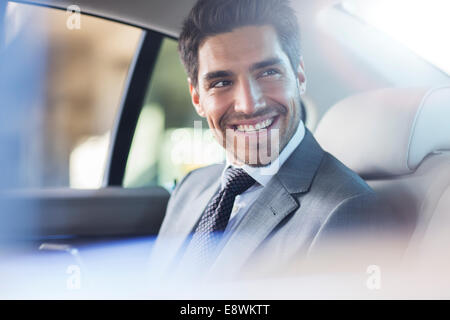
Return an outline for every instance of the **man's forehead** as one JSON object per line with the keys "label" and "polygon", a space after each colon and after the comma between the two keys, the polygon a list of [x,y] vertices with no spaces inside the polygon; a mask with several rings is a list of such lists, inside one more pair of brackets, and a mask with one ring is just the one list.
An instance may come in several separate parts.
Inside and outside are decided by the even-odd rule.
{"label": "man's forehead", "polygon": [[249,68],[254,64],[269,59],[278,58],[282,64],[287,58],[280,46],[276,32],[272,26],[248,26],[235,29],[231,32],[223,33],[207,38],[199,48],[199,77],[209,72],[220,70],[231,70],[235,68]]}

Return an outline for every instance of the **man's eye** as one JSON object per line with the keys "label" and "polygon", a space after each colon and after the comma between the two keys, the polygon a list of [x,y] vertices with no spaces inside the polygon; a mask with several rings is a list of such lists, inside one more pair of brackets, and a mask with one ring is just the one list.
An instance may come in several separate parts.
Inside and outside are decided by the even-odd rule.
{"label": "man's eye", "polygon": [[231,83],[231,81],[227,80],[220,80],[222,81],[213,82],[210,87],[211,88],[221,88],[227,86],[229,86]]}
{"label": "man's eye", "polygon": [[280,73],[276,70],[274,69],[270,69],[265,71],[260,75],[263,77],[275,75]]}

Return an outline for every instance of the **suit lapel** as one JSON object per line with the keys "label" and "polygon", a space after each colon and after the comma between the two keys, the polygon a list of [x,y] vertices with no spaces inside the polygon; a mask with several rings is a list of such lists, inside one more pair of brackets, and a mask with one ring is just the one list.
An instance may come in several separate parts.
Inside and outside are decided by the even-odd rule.
{"label": "suit lapel", "polygon": [[284,164],[276,175],[289,193],[294,194],[308,192],[322,160],[324,154],[323,150],[314,138],[311,132],[306,128],[305,136],[301,143]]}
{"label": "suit lapel", "polygon": [[307,129],[305,136],[302,142],[286,161],[277,173],[263,189],[255,202],[250,208],[239,225],[225,244],[214,264],[211,270],[212,273],[221,272],[222,268],[226,268],[226,274],[231,274],[239,269],[276,226],[288,215],[298,209],[301,205],[297,199],[292,194],[304,193],[308,191],[319,166],[324,153],[309,131]]}
{"label": "suit lapel", "polygon": [[223,274],[232,274],[239,269],[251,254],[258,246],[282,220],[287,215],[298,208],[299,204],[295,200],[287,191],[281,183],[278,178],[274,177],[262,191],[259,197],[251,207],[239,225],[225,244],[223,248],[211,269],[212,274],[216,274],[226,270]]}

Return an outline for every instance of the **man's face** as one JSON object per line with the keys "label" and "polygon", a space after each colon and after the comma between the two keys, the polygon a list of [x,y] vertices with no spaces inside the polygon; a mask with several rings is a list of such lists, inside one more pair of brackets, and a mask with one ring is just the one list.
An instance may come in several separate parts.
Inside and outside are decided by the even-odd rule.
{"label": "man's face", "polygon": [[[294,73],[287,55],[282,50],[275,29],[270,26],[249,26],[235,29],[231,32],[221,34],[207,38],[199,48],[198,88],[189,85],[193,103],[200,116],[205,117],[216,139],[226,150],[229,156],[233,156],[235,164],[248,164],[254,166],[264,165],[276,158],[279,154],[271,146],[275,143],[280,153],[294,133],[301,118],[300,99],[300,91],[305,82],[302,63]],[[260,156],[263,151],[265,160]]]}

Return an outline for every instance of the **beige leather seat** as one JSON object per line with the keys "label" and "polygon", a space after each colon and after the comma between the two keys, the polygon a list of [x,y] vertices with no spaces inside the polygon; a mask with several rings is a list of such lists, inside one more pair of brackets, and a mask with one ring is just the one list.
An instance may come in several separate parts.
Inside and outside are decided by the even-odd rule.
{"label": "beige leather seat", "polygon": [[446,249],[450,244],[450,86],[436,88],[395,88],[377,90],[352,96],[338,103],[329,110],[321,120],[315,132],[315,136],[324,149],[328,151],[365,179],[384,201],[390,204],[395,213],[405,218],[411,235],[410,247],[419,248],[425,243],[438,239],[442,245],[444,236]]}

